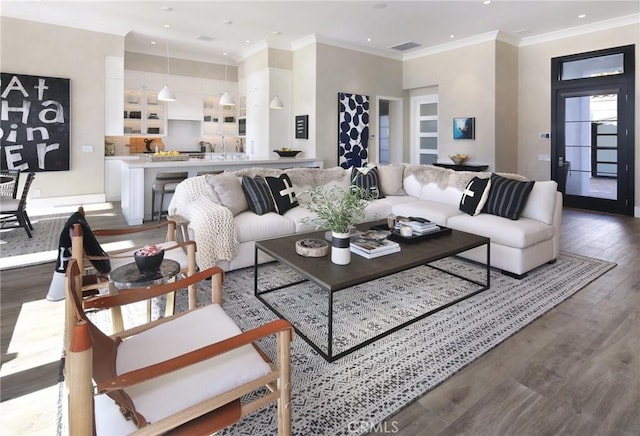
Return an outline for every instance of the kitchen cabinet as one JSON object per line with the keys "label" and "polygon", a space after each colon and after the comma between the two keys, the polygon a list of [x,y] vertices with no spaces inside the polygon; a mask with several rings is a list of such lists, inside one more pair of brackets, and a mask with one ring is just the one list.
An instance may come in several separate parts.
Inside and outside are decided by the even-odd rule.
{"label": "kitchen cabinet", "polygon": [[217,136],[221,135],[228,136],[237,135],[236,112],[236,106],[220,106],[218,103],[220,96],[205,96],[203,100],[202,119],[202,136]]}
{"label": "kitchen cabinet", "polygon": [[166,135],[166,116],[165,103],[157,101],[157,93],[154,91],[141,90],[125,90],[124,115],[124,135]]}
{"label": "kitchen cabinet", "polygon": [[123,116],[124,104],[124,59],[121,57],[105,56],[105,106],[104,110],[105,118],[105,135],[110,136],[118,136],[123,134],[124,128]]}

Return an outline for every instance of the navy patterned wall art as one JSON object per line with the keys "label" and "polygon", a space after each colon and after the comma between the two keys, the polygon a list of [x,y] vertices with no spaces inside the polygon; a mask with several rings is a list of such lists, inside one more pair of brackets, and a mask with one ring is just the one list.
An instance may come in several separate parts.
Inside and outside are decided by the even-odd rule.
{"label": "navy patterned wall art", "polygon": [[369,96],[344,93],[338,93],[338,165],[344,168],[359,167],[365,166],[368,160],[369,118]]}

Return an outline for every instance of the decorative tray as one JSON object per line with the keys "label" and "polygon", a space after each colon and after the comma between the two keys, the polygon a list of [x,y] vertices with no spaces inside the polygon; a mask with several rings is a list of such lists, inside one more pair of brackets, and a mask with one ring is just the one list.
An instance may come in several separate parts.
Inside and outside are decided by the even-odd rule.
{"label": "decorative tray", "polygon": [[190,157],[191,156],[184,154],[186,155],[176,155],[172,156],[168,155],[148,155],[148,159],[152,161],[152,162],[167,161],[188,161]]}
{"label": "decorative tray", "polygon": [[[429,233],[422,235],[414,235],[406,237],[400,235],[399,231],[395,229],[391,230],[388,239],[398,242],[413,243],[448,234],[450,234],[452,230],[449,228],[442,226],[438,226],[439,230]],[[371,227],[372,230],[380,230],[389,231],[389,228],[387,224],[383,224],[377,225]]]}

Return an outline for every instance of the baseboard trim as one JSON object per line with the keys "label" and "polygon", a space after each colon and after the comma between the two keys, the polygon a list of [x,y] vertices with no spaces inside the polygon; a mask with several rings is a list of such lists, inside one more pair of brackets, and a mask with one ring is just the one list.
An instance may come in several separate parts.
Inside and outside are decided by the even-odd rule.
{"label": "baseboard trim", "polygon": [[27,209],[37,209],[54,207],[82,205],[87,204],[102,203],[106,202],[106,197],[104,193],[99,194],[94,194],[71,196],[40,198],[29,198]]}

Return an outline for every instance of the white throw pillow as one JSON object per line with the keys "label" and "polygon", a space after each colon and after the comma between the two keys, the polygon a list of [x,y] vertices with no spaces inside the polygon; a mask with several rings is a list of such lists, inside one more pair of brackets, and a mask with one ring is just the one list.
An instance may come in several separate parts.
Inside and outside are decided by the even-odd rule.
{"label": "white throw pillow", "polygon": [[528,197],[527,202],[521,214],[521,216],[541,221],[547,224],[552,224],[556,198],[557,186],[557,182],[550,180],[552,181],[536,181],[531,192]]}
{"label": "white throw pillow", "polygon": [[236,175],[227,173],[216,175],[211,175],[207,176],[207,181],[212,187],[221,204],[229,209],[234,216],[248,209],[248,205],[240,180]]}
{"label": "white throw pillow", "polygon": [[389,196],[407,195],[403,188],[403,183],[404,165],[381,165],[377,167],[380,187],[383,195]]}

